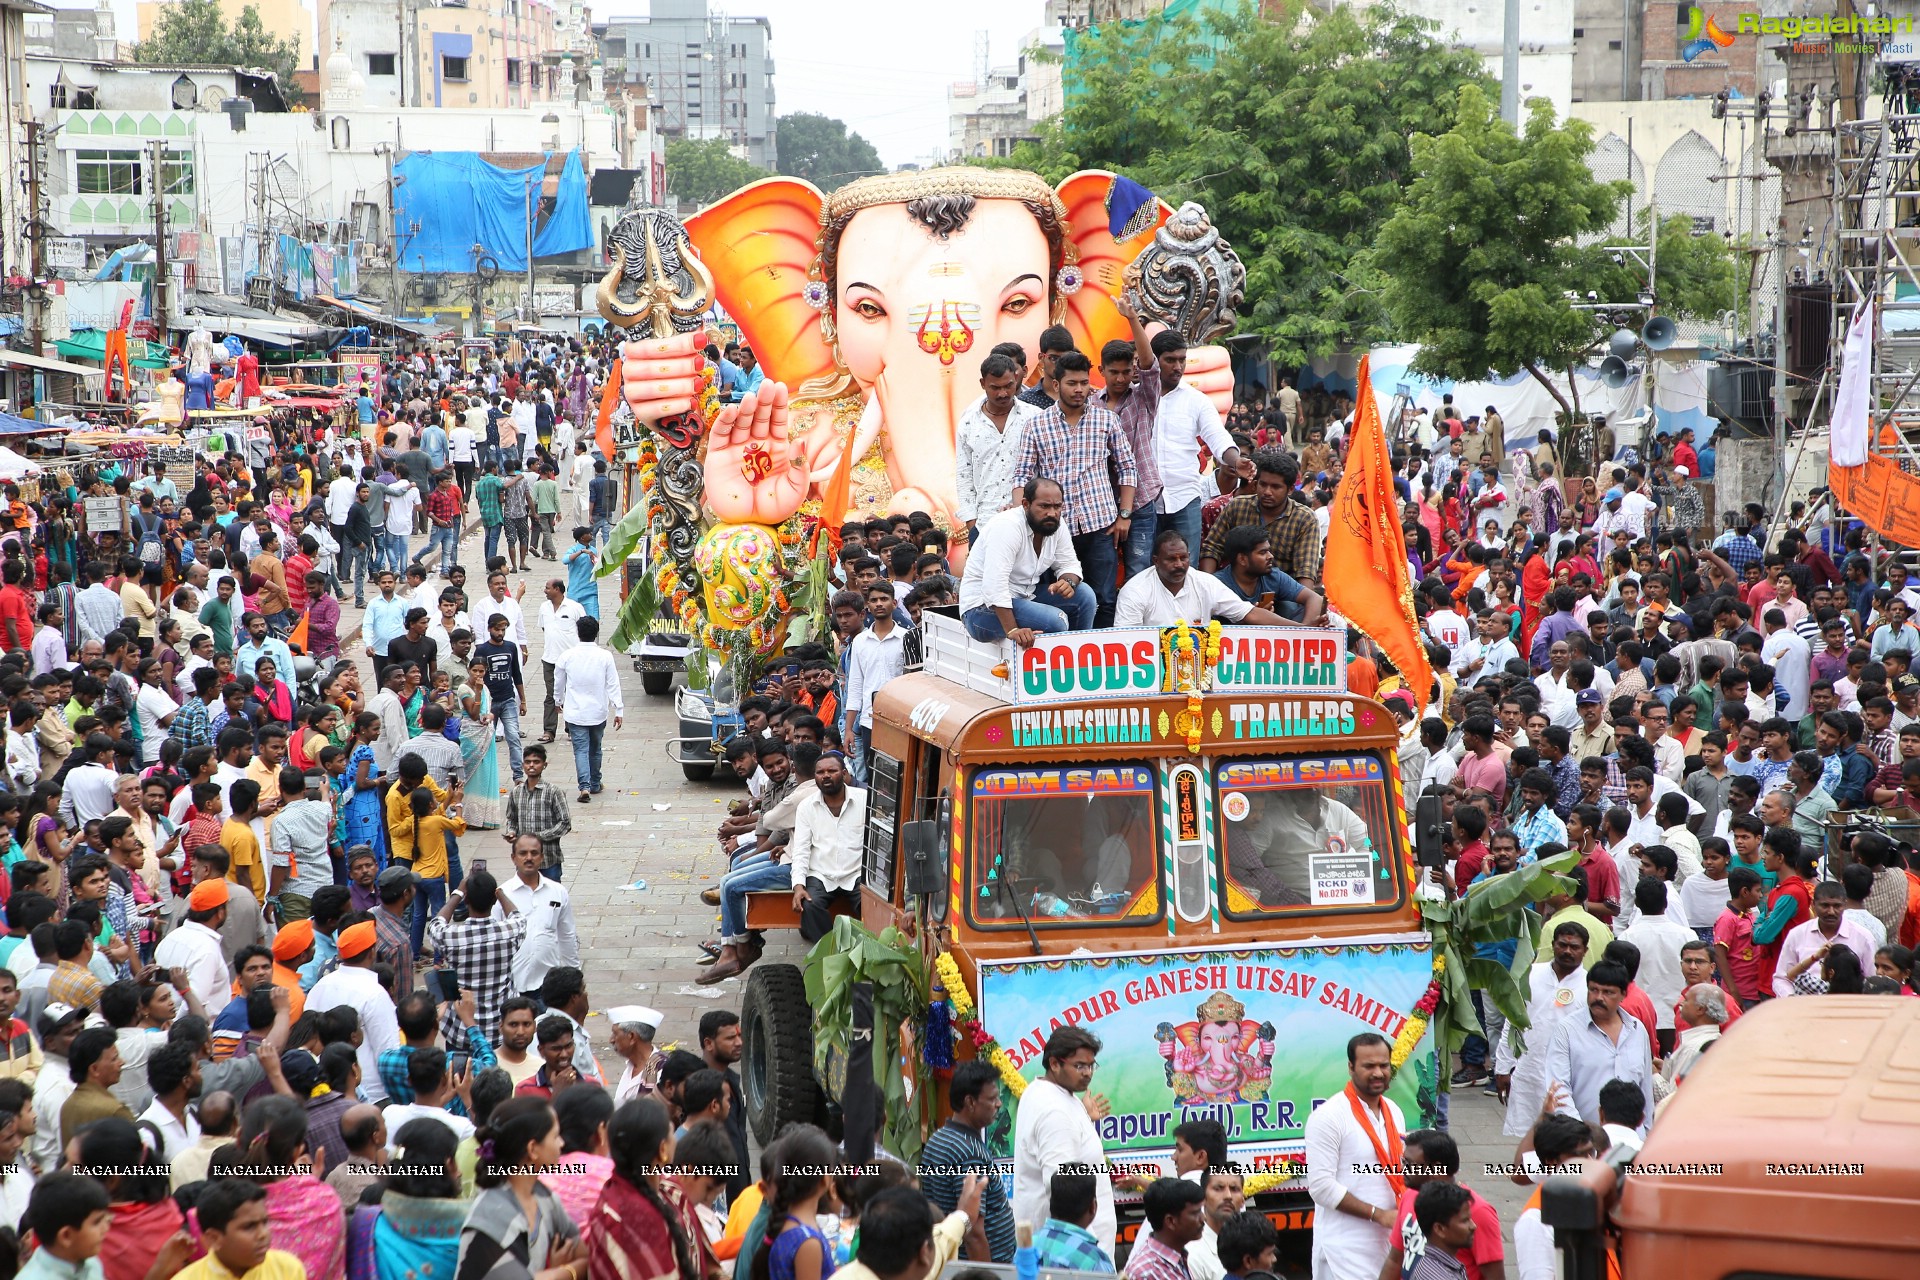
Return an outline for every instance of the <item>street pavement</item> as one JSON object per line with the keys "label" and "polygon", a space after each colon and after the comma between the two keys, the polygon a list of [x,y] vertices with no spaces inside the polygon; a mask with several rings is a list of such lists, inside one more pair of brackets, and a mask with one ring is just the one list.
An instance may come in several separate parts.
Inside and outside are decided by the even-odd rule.
{"label": "street pavement", "polygon": [[[739,1008],[743,978],[698,988],[695,942],[717,934],[718,911],[699,902],[699,891],[717,884],[727,866],[714,835],[729,802],[745,792],[723,763],[711,782],[688,782],[666,749],[679,730],[671,696],[646,696],[630,660],[619,661],[626,710],[624,728],[606,733],[602,793],[588,805],[573,804],[573,833],[565,842],[564,881],[574,902],[592,1011],[586,1024],[607,1079],[617,1080],[623,1064],[611,1050],[605,1009],[631,1003],[649,1005],[664,1014],[658,1045],[698,1051],[697,1024],[703,1012]],[[1462,1153],[1462,1180],[1498,1208],[1507,1240],[1528,1191],[1483,1168],[1509,1162],[1516,1143],[1501,1134],[1503,1107],[1476,1088],[1454,1092],[1449,1123]],[[545,582],[566,576],[560,564],[534,558],[529,573],[509,573],[510,590],[526,589],[522,601],[531,655],[527,668],[528,714],[521,719],[527,742],[538,741],[541,719],[541,654],[545,643],[536,622]],[[371,667],[358,641],[361,613],[350,599],[344,603],[340,630],[347,652],[358,660],[366,689],[373,690]],[[572,751],[562,726],[550,750],[549,779],[573,794]],[[476,521],[460,543],[460,562],[468,568],[470,594],[482,589],[482,545]],[[505,869],[505,842],[494,833],[474,833],[461,842],[464,861],[481,855]],[[807,950],[795,933],[769,934],[763,962],[801,963]],[[619,576],[601,579],[601,616],[608,632],[619,605]],[[510,778],[502,743],[501,778]]]}

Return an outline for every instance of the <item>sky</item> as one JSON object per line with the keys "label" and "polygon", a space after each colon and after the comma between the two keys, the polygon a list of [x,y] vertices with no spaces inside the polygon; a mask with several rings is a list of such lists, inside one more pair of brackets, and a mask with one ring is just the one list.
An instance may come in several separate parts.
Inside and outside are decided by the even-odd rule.
{"label": "sky", "polygon": [[[992,63],[1014,62],[1024,37],[1042,22],[1044,0],[967,0],[963,3],[913,4],[887,0],[710,0],[713,9],[734,16],[765,16],[770,22],[776,71],[775,85],[777,113],[814,112],[838,118],[873,143],[887,166],[926,160],[947,144],[946,88],[950,81],[972,81],[976,34],[988,30]],[[647,12],[643,0],[601,0],[593,5],[595,21]]]}

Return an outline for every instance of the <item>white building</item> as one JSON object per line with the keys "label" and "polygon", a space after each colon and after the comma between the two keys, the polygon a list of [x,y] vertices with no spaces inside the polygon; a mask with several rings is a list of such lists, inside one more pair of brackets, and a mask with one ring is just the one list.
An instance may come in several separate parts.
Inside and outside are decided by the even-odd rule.
{"label": "white building", "polygon": [[[503,163],[534,164],[542,156],[579,150],[588,173],[633,165],[638,173],[653,174],[660,149],[646,111],[598,100],[598,69],[574,99],[522,109],[469,112],[365,106],[360,78],[343,55],[328,59],[321,110],[288,112],[273,79],[223,67],[147,67],[31,55],[24,60],[27,101],[50,135],[46,180],[49,217],[59,235],[85,244],[84,265],[62,273],[71,279],[87,279],[114,249],[153,239],[152,146],[164,154],[165,212],[177,297],[188,289],[239,296],[275,237],[287,234],[310,246],[353,246],[359,272],[370,293],[385,294],[391,282],[388,231],[391,163],[411,151],[488,152]],[[88,102],[83,110],[55,104]]]}
{"label": "white building", "polygon": [[[1520,0],[1520,99],[1523,105],[1531,98],[1542,97],[1552,103],[1557,117],[1564,117],[1573,100],[1574,56],[1574,0]],[[1406,0],[1406,11],[1438,23],[1437,38],[1480,53],[1489,76],[1501,79],[1506,5],[1500,0]]]}

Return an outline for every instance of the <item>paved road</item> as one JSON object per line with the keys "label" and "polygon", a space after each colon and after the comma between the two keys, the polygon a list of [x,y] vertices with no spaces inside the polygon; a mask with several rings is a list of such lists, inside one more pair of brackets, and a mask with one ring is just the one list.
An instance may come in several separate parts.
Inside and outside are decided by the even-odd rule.
{"label": "paved road", "polygon": [[[665,1014],[659,1042],[697,1050],[697,1020],[707,1009],[739,1007],[742,979],[731,979],[711,988],[696,987],[695,942],[717,932],[718,912],[698,901],[699,890],[717,883],[726,866],[713,834],[730,800],[745,793],[723,765],[714,782],[690,783],[665,753],[665,743],[679,732],[670,697],[647,697],[629,661],[620,663],[627,714],[624,729],[607,733],[603,771],[604,793],[587,806],[575,806],[563,877],[576,906],[592,1010],[587,1026],[603,1066],[614,1079],[622,1066],[609,1047],[604,1009],[629,1002],[650,1005]],[[1451,1125],[1462,1150],[1464,1180],[1497,1207],[1508,1232],[1527,1195],[1524,1189],[1482,1172],[1484,1164],[1509,1161],[1515,1144],[1501,1135],[1502,1108],[1475,1089],[1454,1094]],[[540,715],[539,661],[543,643],[535,620],[544,582],[562,574],[557,564],[535,559],[531,573],[509,575],[515,589],[525,583],[524,607],[529,626],[529,728],[537,738]],[[800,963],[806,952],[797,935],[769,935],[766,960]],[[550,779],[569,788],[575,776],[564,730],[551,749]],[[460,548],[471,582],[478,580],[482,558],[476,530]],[[602,616],[610,629],[618,598],[618,576],[602,580]],[[463,856],[483,852],[505,866],[505,858],[483,834],[463,842]],[[342,617],[342,635],[357,638],[360,614],[348,600]],[[370,664],[360,655],[363,678],[372,689]]]}

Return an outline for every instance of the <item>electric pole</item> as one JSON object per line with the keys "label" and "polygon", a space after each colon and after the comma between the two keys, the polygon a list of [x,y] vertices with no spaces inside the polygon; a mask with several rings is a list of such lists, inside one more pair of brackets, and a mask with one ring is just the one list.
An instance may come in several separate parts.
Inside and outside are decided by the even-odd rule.
{"label": "electric pole", "polygon": [[153,173],[153,213],[156,275],[153,307],[157,338],[165,346],[169,344],[169,322],[170,268],[167,255],[165,156],[163,140],[155,140],[149,143]]}
{"label": "electric pole", "polygon": [[41,195],[41,123],[30,118],[24,122],[26,143],[28,210],[24,232],[27,239],[32,285],[26,299],[33,312],[30,332],[33,354],[44,355],[45,317],[45,297],[39,291],[46,279],[45,240],[48,224],[42,216]]}

